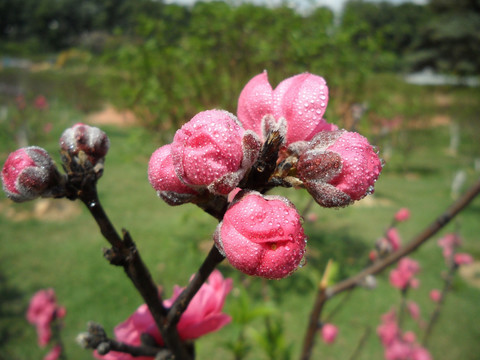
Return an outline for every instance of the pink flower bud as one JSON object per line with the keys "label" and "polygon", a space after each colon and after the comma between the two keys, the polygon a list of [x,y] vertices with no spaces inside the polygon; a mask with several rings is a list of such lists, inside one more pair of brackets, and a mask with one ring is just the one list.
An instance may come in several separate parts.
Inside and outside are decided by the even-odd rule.
{"label": "pink flower bud", "polygon": [[441,298],[441,292],[437,289],[432,289],[429,295],[431,300],[435,302],[439,302]]}
{"label": "pink flower bud", "polygon": [[401,244],[401,239],[397,229],[394,227],[387,229],[386,237],[388,242],[391,246],[394,251],[400,248]]}
{"label": "pink flower bud", "polygon": [[283,80],[274,91],[268,81],[267,71],[265,71],[250,80],[240,94],[237,112],[239,119],[246,129],[254,130],[259,136],[265,136],[265,127],[264,120],[267,115],[272,115],[277,122],[283,117],[286,121],[287,128],[286,135],[286,145],[298,141],[310,140],[320,131],[330,131],[338,129],[334,125],[327,123],[323,118],[328,101],[328,88],[325,81],[322,77],[308,73],[300,74]]}
{"label": "pink flower bud", "polygon": [[31,200],[41,196],[51,196],[54,187],[59,184],[60,180],[58,171],[52,159],[46,150],[35,146],[18,149],[9,155],[5,163],[1,174],[3,185],[3,190],[10,199],[16,202],[21,202]]}
{"label": "pink flower bud", "polygon": [[218,225],[214,237],[216,245],[220,252],[226,256],[232,266],[245,273],[270,279],[281,279],[291,274],[300,264],[305,253],[306,237],[304,233],[299,215],[293,204],[283,197],[275,196],[264,196],[256,192],[250,192],[232,203],[225,214],[222,222]]}
{"label": "pink flower bud", "polygon": [[338,334],[338,329],[335,325],[328,323],[327,323],[322,326],[321,331],[322,338],[323,340],[326,344],[333,344]]}
{"label": "pink flower bud", "polygon": [[38,341],[39,345],[43,346],[47,345],[51,338],[52,333],[51,330],[51,323],[57,318],[65,317],[66,309],[57,305],[55,293],[53,289],[39,290],[31,299],[26,316],[28,321],[37,328]]}
{"label": "pink flower bud", "polygon": [[432,357],[428,350],[418,345],[413,349],[412,350],[411,355],[411,359],[414,360],[432,360]]}
{"label": "pink flower bud", "polygon": [[298,175],[309,192],[320,205],[326,207],[334,207],[345,206],[374,192],[373,186],[382,170],[382,163],[377,154],[366,138],[357,133],[348,132],[343,131],[323,132],[319,133],[310,141],[308,150],[299,157],[297,165]]}
{"label": "pink flower bud", "polygon": [[407,302],[407,309],[412,319],[417,320],[420,318],[420,308],[417,303],[413,302],[414,301],[411,301]]}
{"label": "pink flower bud", "polygon": [[369,194],[372,194],[374,190],[374,185],[382,169],[382,162],[375,151],[366,138],[355,132],[344,132],[338,140],[326,150],[339,154],[342,160],[342,169],[339,175],[330,181],[329,183],[350,196],[352,200],[359,200]]}
{"label": "pink flower bud", "polygon": [[401,290],[403,290],[409,287],[414,287],[414,288],[418,286],[418,280],[414,276],[419,272],[420,268],[417,262],[409,258],[402,258],[399,262],[397,268],[391,271],[390,276],[390,281],[391,285]]}
{"label": "pink flower bud", "polygon": [[80,152],[84,152],[93,166],[103,160],[108,151],[110,144],[108,137],[103,131],[98,128],[80,123],[78,123],[73,126],[65,130],[61,136],[59,141],[61,149],[68,154],[71,158],[78,156]]}
{"label": "pink flower bud", "polygon": [[412,344],[416,342],[416,337],[415,333],[411,331],[408,331],[403,334],[403,340],[408,343],[410,343]]}
{"label": "pink flower bud", "polygon": [[463,265],[467,265],[473,263],[473,258],[470,254],[464,253],[456,253],[454,256],[454,261],[457,266]]}
{"label": "pink flower bud", "polygon": [[394,219],[398,222],[402,222],[408,220],[410,217],[410,213],[409,209],[405,208],[401,208],[395,215]]}
{"label": "pink flower bud", "polygon": [[62,349],[63,350],[61,345],[57,345],[53,347],[49,352],[43,359],[44,360],[55,360],[59,359],[62,353]]}
{"label": "pink flower bud", "polygon": [[179,205],[191,201],[197,193],[196,191],[182,183],[175,173],[171,156],[171,145],[167,144],[157,149],[151,156],[148,167],[148,178],[151,185],[157,192],[158,196],[170,205]]}
{"label": "pink flower bud", "polygon": [[192,187],[201,189],[206,187],[211,193],[226,195],[236,187],[240,181],[256,160],[260,147],[260,142],[257,136],[251,131],[245,131],[234,115],[223,110],[209,110],[198,114],[176,132],[171,148],[171,154],[175,171],[182,182]]}
{"label": "pink flower bud", "polygon": [[35,98],[34,103],[34,107],[39,110],[44,110],[48,109],[48,102],[45,96],[41,95],[39,95]]}

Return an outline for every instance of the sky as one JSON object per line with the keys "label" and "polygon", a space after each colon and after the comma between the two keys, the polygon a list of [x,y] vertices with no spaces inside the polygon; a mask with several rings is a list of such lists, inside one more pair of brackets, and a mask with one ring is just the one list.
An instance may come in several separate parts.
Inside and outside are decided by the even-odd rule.
{"label": "sky", "polygon": [[[313,5],[324,6],[328,6],[337,13],[341,11],[343,4],[348,0],[228,0],[233,3],[240,2],[251,2],[259,4],[275,6],[285,2],[296,8],[297,8],[301,11],[307,9]],[[165,3],[175,3],[183,5],[191,5],[198,0],[165,0]],[[383,0],[389,2],[394,3],[411,2],[419,4],[423,4],[427,2],[427,0]],[[373,2],[377,2],[382,1],[380,0],[368,0]],[[201,0],[204,1],[209,1],[207,0]]]}

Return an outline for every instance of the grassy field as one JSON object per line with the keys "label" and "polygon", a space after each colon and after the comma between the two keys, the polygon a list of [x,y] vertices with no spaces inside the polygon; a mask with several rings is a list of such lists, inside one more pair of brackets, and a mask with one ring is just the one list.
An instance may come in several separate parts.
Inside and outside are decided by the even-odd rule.
{"label": "grassy field", "polygon": [[[307,265],[285,280],[265,282],[255,278],[247,279],[225,262],[219,267],[223,274],[234,279],[235,289],[227,299],[225,312],[239,312],[242,292],[247,291],[252,307],[268,303],[275,310],[272,317],[282,322],[286,344],[292,346],[293,358],[298,358],[317,283],[329,258],[339,264],[338,280],[354,273],[365,265],[368,253],[400,207],[408,207],[413,215],[409,221],[399,225],[400,234],[405,242],[426,226],[452,202],[451,184],[456,173],[461,170],[465,172],[464,190],[480,176],[473,163],[480,158],[479,137],[479,90],[460,88],[420,88],[404,84],[389,75],[375,77],[365,96],[371,108],[360,127],[369,137],[377,139],[381,151],[389,149],[386,166],[376,186],[375,194],[351,207],[338,210],[328,210],[315,206],[310,210],[319,217],[315,222],[304,222],[309,239]],[[141,300],[121,270],[112,267],[103,259],[101,249],[106,245],[93,220],[79,203],[64,201],[13,204],[0,194],[0,359],[19,360],[39,359],[46,352],[37,347],[35,329],[26,322],[25,313],[30,297],[39,289],[53,287],[60,303],[68,308],[63,335],[68,359],[92,359],[91,353],[79,348],[73,340],[90,319],[103,324],[109,333],[141,304]],[[153,275],[169,297],[174,284],[183,285],[200,264],[210,244],[216,221],[192,205],[171,208],[156,197],[147,180],[146,172],[149,156],[160,144],[158,134],[138,127],[121,128],[108,125],[105,129],[111,141],[105,172],[99,183],[99,193],[105,209],[118,229],[124,227],[130,231]],[[357,360],[382,359],[382,349],[375,330],[383,313],[399,305],[400,293],[388,285],[388,271],[377,277],[378,287],[374,290],[357,289],[331,320],[341,329],[336,344],[327,346],[318,342],[312,359],[348,359],[365,331],[370,331],[363,351]],[[480,290],[468,279],[457,276],[433,335],[430,348],[434,359],[478,360],[480,331]],[[420,288],[410,291],[409,298],[420,304],[423,319],[427,320],[434,307],[428,295],[431,288],[440,288],[445,267],[440,248],[436,244],[436,236],[411,256],[421,263]],[[54,128],[48,135],[38,137],[38,144],[50,151],[59,162],[56,140],[65,127],[85,118],[85,110],[73,104],[74,100],[51,93],[49,115]],[[463,250],[480,260],[480,199],[476,199],[442,234],[458,228],[464,240]],[[239,332],[238,324],[233,323],[219,332],[211,334],[197,342],[198,359],[234,359],[226,346],[226,342],[235,340]],[[254,340],[256,332],[264,330],[264,318],[259,317],[247,325],[245,335],[251,346],[247,359],[267,359]],[[402,118],[402,125],[381,136],[378,130],[381,118],[392,119],[396,114]],[[302,190],[281,190],[302,210],[308,204],[308,195]],[[453,123],[458,125],[460,144],[454,153],[450,146]],[[0,157],[2,163],[15,144],[8,139],[0,144]],[[8,114],[0,122],[4,135],[10,131]],[[422,329],[411,320],[405,326],[421,335]],[[11,99],[4,95],[0,98],[12,115]],[[341,299],[342,295],[327,304],[327,315]],[[390,92],[381,91],[381,83],[388,83]]]}

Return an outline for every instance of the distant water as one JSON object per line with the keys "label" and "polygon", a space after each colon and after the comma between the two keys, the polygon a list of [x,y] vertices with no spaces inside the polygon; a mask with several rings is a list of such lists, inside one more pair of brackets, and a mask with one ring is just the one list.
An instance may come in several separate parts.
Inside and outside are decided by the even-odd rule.
{"label": "distant water", "polygon": [[436,73],[430,69],[426,69],[419,72],[409,74],[403,77],[407,83],[419,85],[461,85],[465,86],[476,87],[480,86],[480,78],[473,76],[461,77],[450,75],[445,75]]}

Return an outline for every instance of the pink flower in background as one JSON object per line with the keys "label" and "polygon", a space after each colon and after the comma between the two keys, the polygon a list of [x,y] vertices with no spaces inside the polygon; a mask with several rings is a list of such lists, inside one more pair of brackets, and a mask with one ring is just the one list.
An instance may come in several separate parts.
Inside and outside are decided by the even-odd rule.
{"label": "pink flower in background", "polygon": [[429,294],[431,300],[435,302],[439,302],[441,298],[441,292],[437,289],[432,289]]}
{"label": "pink flower in background", "polygon": [[283,117],[286,121],[287,126],[286,133],[286,144],[312,139],[319,131],[329,131],[336,130],[337,126],[327,123],[323,118],[328,102],[328,88],[325,81],[322,77],[308,73],[304,73],[285,79],[273,90],[268,80],[267,72],[265,71],[250,80],[241,92],[238,103],[237,114],[239,119],[245,128],[253,130],[262,138],[265,134],[265,125],[262,121],[266,115],[273,116],[277,123]]}
{"label": "pink flower in background", "polygon": [[12,200],[16,202],[22,202],[35,199],[40,196],[48,196],[51,189],[57,184],[58,178],[58,171],[52,159],[45,149],[34,146],[19,149],[9,155],[3,167],[1,174],[3,189],[7,196]]}
{"label": "pink flower in background", "polygon": [[392,270],[390,273],[390,281],[391,285],[399,289],[404,290],[408,287],[418,287],[418,280],[414,277],[420,269],[418,262],[406,257],[400,260],[396,269]]}
{"label": "pink flower in background", "polygon": [[47,345],[51,338],[51,325],[54,320],[58,318],[63,318],[66,314],[66,309],[57,304],[54,289],[39,290],[32,298],[29,305],[26,316],[28,321],[33,325],[35,325],[37,330],[38,340],[39,345],[43,346]]}
{"label": "pink flower in background", "polygon": [[440,239],[438,240],[438,244],[443,250],[443,255],[448,264],[449,263],[454,252],[454,249],[460,246],[461,246],[461,239],[459,235],[455,233],[450,233],[445,235]]}
{"label": "pink flower in background", "polygon": [[414,360],[432,360],[432,357],[428,350],[423,347],[422,347],[419,345],[418,345],[412,349],[411,355],[411,359]]}
{"label": "pink flower in background", "polygon": [[223,220],[217,227],[214,237],[216,245],[220,252],[226,256],[232,266],[245,273],[270,279],[281,279],[291,274],[300,264],[305,252],[306,238],[299,215],[294,205],[285,198],[278,196],[265,196],[256,192],[250,192],[232,203],[225,214]]}
{"label": "pink flower in background", "polygon": [[414,343],[416,340],[416,334],[411,331],[406,331],[403,335],[403,340],[408,343]]}
{"label": "pink flower in background", "polygon": [[171,154],[171,145],[169,144],[161,147],[153,153],[150,159],[148,167],[148,178],[151,185],[157,192],[158,196],[170,205],[179,205],[190,201],[196,196],[197,192],[180,181],[174,170]]}
{"label": "pink flower in background", "polygon": [[175,172],[182,182],[192,187],[200,189],[206,188],[213,193],[226,195],[235,188],[257,158],[260,147],[260,142],[256,134],[251,131],[245,131],[234,115],[222,110],[208,110],[197,114],[177,131],[171,146],[171,155]]}
{"label": "pink flower in background", "polygon": [[416,337],[414,333],[410,331],[403,333],[402,332],[397,323],[396,314],[394,310],[392,310],[382,316],[381,324],[377,328],[377,333],[384,348],[384,356],[386,360],[431,360],[430,353],[416,342]]}
{"label": "pink flower in background", "polygon": [[392,227],[387,230],[386,237],[388,242],[391,246],[394,251],[400,248],[401,244],[401,239],[397,229],[394,227]]}
{"label": "pink flower in background", "polygon": [[45,96],[41,95],[39,95],[35,98],[34,103],[34,107],[39,110],[44,110],[48,109],[49,105],[47,100]]}
{"label": "pink flower in background", "polygon": [[[192,340],[214,331],[216,331],[223,327],[231,321],[231,317],[221,312],[227,295],[231,291],[233,283],[231,279],[224,279],[222,275],[218,270],[214,270],[207,280],[196,294],[183,314],[177,326],[178,332],[182,340]],[[153,318],[146,304],[143,304],[125,321],[115,327],[114,332],[117,340],[132,345],[141,345],[141,341],[140,337],[142,333],[146,333],[152,336],[156,340],[159,345],[163,345],[163,340],[156,326]],[[108,360],[152,360],[154,357],[134,357],[128,354],[112,351],[105,355],[101,356],[94,352],[96,358]],[[175,285],[171,299],[163,301],[166,307],[170,307],[184,289]]]}
{"label": "pink flower in background", "polygon": [[408,220],[410,217],[410,212],[408,208],[402,208],[395,214],[394,219],[398,222],[402,222]]}
{"label": "pink flower in background", "polygon": [[328,323],[327,323],[322,326],[321,331],[321,335],[323,340],[326,344],[330,344],[334,343],[338,334],[338,329],[335,325]]}
{"label": "pink flower in background", "polygon": [[398,328],[395,311],[392,310],[382,316],[382,320],[381,324],[377,328],[377,333],[382,343],[386,347],[393,343],[400,333],[400,329]]}
{"label": "pink flower in background", "polygon": [[411,317],[415,320],[419,320],[420,316],[420,309],[417,303],[413,302],[414,301],[410,301],[408,302],[407,303],[407,309]]}
{"label": "pink flower in background", "polygon": [[470,254],[464,253],[458,253],[454,255],[454,263],[458,266],[463,265],[467,265],[473,263],[474,259],[473,258]]}
{"label": "pink flower in background", "polygon": [[43,359],[44,360],[56,360],[61,356],[63,348],[59,345],[57,345],[53,347],[49,352]]}

